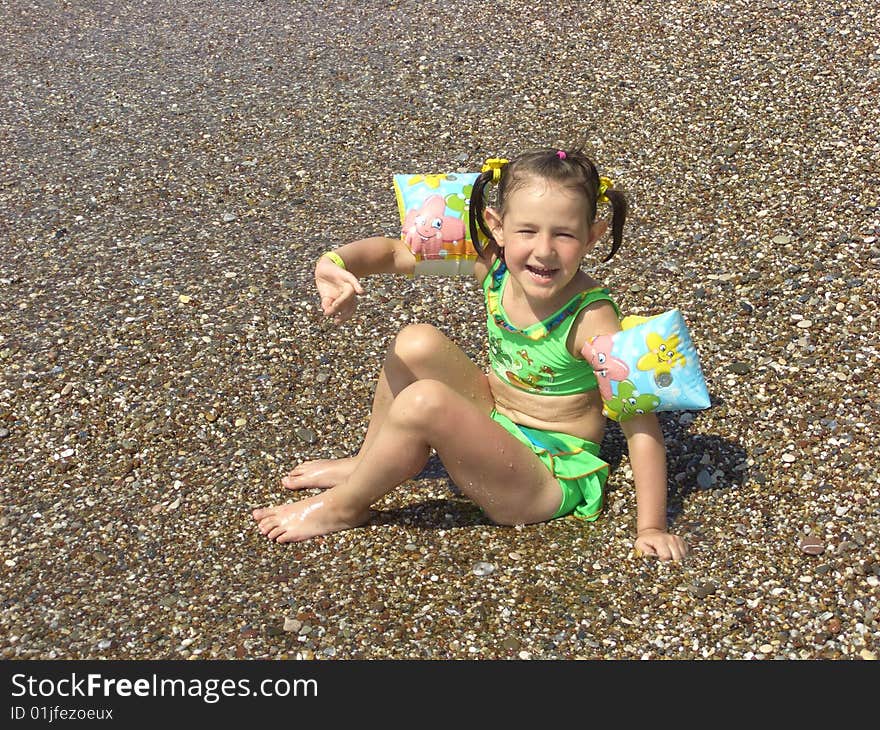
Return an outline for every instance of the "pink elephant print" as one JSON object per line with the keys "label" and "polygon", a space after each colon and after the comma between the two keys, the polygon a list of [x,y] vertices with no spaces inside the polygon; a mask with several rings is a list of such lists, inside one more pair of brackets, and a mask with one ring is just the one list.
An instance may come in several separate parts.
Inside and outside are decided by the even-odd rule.
{"label": "pink elephant print", "polygon": [[414,254],[424,259],[439,259],[445,244],[459,245],[465,238],[465,229],[463,220],[445,214],[446,206],[445,199],[439,195],[432,195],[425,200],[420,208],[413,208],[406,212],[403,228],[406,243]]}
{"label": "pink elephant print", "polygon": [[613,340],[612,335],[601,335],[594,338],[584,346],[582,352],[586,360],[592,366],[597,379],[599,391],[603,401],[610,400],[613,396],[611,381],[619,382],[625,380],[629,373],[629,368],[624,361],[611,355]]}

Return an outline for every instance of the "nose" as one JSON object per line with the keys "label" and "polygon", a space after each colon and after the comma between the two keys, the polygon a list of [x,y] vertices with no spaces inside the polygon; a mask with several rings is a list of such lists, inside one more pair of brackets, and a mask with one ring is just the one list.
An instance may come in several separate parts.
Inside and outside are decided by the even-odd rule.
{"label": "nose", "polygon": [[533,243],[534,247],[534,254],[539,258],[550,256],[553,250],[552,242],[553,238],[549,232],[540,232],[535,238]]}

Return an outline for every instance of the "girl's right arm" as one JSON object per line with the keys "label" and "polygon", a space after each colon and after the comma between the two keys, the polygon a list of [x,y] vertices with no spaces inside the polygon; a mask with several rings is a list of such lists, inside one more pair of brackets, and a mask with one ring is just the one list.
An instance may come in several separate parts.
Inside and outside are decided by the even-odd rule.
{"label": "girl's right arm", "polygon": [[315,267],[315,279],[324,315],[332,318],[338,324],[348,319],[356,312],[357,296],[364,293],[359,278],[373,274],[392,273],[412,275],[416,259],[402,240],[383,237],[373,237],[351,242],[332,251],[342,261],[342,267],[326,254],[322,254]]}

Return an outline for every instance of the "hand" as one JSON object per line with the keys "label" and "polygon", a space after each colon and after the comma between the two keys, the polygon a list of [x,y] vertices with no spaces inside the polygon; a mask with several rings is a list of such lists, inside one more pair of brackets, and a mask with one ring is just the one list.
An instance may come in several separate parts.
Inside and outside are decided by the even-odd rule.
{"label": "hand", "polygon": [[334,322],[338,324],[350,318],[355,312],[357,305],[357,296],[365,293],[358,279],[350,272],[322,256],[317,262],[315,270],[315,282],[320,297],[322,310],[325,316],[332,317]]}
{"label": "hand", "polygon": [[687,546],[683,539],[677,536],[655,528],[649,528],[640,531],[636,539],[634,547],[639,555],[658,557],[661,561],[682,559],[688,552]]}

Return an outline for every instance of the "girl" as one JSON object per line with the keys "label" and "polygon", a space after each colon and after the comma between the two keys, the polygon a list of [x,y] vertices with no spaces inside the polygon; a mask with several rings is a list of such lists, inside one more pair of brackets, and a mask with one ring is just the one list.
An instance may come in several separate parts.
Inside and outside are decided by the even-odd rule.
{"label": "girl", "polygon": [[[424,468],[433,447],[454,483],[496,523],[510,525],[539,522],[569,514],[593,521],[600,513],[608,465],[598,457],[605,421],[595,375],[581,352],[592,337],[619,331],[619,312],[608,291],[579,268],[583,258],[606,232],[609,223],[596,218],[598,202],[611,203],[612,255],[620,248],[627,205],[624,196],[599,177],[593,162],[581,152],[550,149],[527,153],[510,162],[494,159],[475,182],[470,205],[471,240],[478,241],[477,226],[489,242],[479,248],[474,274],[486,293],[490,370],[487,375],[438,329],[424,323],[405,327],[389,347],[376,387],[369,427],[358,455],[346,459],[309,461],[296,467],[281,483],[289,489],[328,488],[317,496],[252,512],[262,534],[279,542],[296,541],[365,524],[373,503]],[[622,423],[636,488],[637,516],[636,551],[665,560],[682,558],[688,550],[682,539],[666,531],[666,465],[664,439],[655,414],[645,414]],[[351,317],[363,290],[359,278],[374,273],[413,274],[415,258],[403,240],[377,237],[351,242],[317,260],[315,278],[324,314],[338,323]],[[486,207],[485,192],[488,183],[497,183],[496,206]]]}

